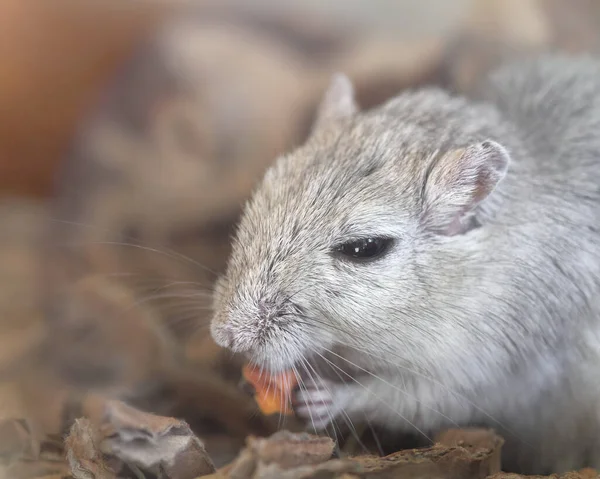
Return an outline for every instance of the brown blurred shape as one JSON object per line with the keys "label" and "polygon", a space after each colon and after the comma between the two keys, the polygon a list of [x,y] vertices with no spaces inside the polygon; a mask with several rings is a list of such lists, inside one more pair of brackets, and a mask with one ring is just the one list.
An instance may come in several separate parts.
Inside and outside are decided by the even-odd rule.
{"label": "brown blurred shape", "polygon": [[49,2],[34,0],[3,0],[0,4],[0,55],[2,62],[0,69],[0,194],[46,195],[51,192],[52,178],[77,121],[86,110],[119,64],[124,61],[137,43],[156,26],[166,9],[164,5],[152,2],[53,0]]}

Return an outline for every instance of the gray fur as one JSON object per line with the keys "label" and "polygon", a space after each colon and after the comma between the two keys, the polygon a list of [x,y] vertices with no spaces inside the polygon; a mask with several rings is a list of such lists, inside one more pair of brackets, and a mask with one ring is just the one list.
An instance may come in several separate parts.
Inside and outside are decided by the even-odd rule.
{"label": "gray fur", "polygon": [[[405,429],[417,428],[427,434],[447,426],[476,424],[494,427],[506,437],[505,466],[527,473],[557,472],[584,466],[600,467],[600,299],[597,294],[600,282],[600,64],[590,58],[547,57],[498,69],[485,88],[487,103],[477,103],[433,89],[403,93],[379,108],[323,121],[305,145],[276,161],[245,208],[226,274],[217,285],[212,333],[217,343],[248,355],[257,363],[272,370],[301,366],[303,356],[316,364],[341,355],[352,363],[354,381],[337,384],[331,395],[343,401],[346,414]],[[463,234],[440,234],[426,225],[427,179],[436,158],[488,141],[495,142],[510,158],[507,172],[494,179],[483,201],[469,203],[476,228],[467,228]],[[332,255],[332,248],[350,238],[390,234],[397,242],[389,254],[373,263],[357,265]]]}

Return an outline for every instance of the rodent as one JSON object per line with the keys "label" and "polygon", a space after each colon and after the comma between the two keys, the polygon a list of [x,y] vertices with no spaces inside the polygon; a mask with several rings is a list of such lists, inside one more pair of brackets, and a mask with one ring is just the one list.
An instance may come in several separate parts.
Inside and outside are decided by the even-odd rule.
{"label": "rodent", "polygon": [[476,101],[433,88],[404,92],[377,108],[360,112],[349,77],[336,74],[323,98],[311,135],[306,143],[275,161],[247,203],[237,229],[226,272],[216,283],[211,331],[215,341],[271,372],[295,368],[309,389],[300,392],[299,414],[320,428],[331,421],[362,418],[400,430],[417,430],[428,436],[445,427],[476,425],[492,427],[504,434],[503,468],[535,475],[600,465],[600,186],[600,63],[591,57],[545,54],[498,67],[487,79]]}

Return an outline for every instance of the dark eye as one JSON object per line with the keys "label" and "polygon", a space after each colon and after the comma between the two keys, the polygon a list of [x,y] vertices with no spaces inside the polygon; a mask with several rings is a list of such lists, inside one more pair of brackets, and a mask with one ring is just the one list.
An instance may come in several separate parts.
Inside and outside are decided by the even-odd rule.
{"label": "dark eye", "polygon": [[355,260],[365,260],[374,259],[380,256],[387,251],[392,243],[392,240],[388,238],[378,238],[367,238],[345,243],[338,247],[337,250],[342,255]]}

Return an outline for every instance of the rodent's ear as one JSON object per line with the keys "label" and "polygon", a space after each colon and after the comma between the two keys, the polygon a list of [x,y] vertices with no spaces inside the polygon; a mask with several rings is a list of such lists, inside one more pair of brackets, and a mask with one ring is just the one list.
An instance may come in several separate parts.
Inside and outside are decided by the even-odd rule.
{"label": "rodent's ear", "polygon": [[474,226],[473,218],[477,208],[483,201],[487,199],[506,174],[510,160],[509,154],[503,146],[491,140],[483,142],[449,152],[440,157],[436,164],[434,164],[426,181],[424,192],[424,209],[423,222],[427,228],[434,231],[438,234],[449,236],[465,233]]}
{"label": "rodent's ear", "polygon": [[318,108],[314,125],[313,130],[318,130],[321,126],[347,118],[358,112],[358,107],[355,100],[355,94],[353,85],[351,81],[345,74],[338,73],[333,76],[321,102]]}

